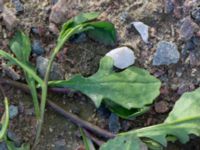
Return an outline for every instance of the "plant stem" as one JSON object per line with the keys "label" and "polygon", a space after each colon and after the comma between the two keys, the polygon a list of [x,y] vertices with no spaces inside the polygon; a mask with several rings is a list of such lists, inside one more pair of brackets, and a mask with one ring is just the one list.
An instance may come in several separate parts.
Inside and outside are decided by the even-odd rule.
{"label": "plant stem", "polygon": [[30,77],[29,76],[25,71],[26,80],[30,89],[33,101],[34,108],[36,117],[37,120],[41,119],[40,118],[40,111],[38,99],[36,85],[35,86],[35,81]]}
{"label": "plant stem", "polygon": [[73,28],[74,29],[68,30],[65,34],[65,35],[62,39],[58,41],[57,45],[54,50],[50,57],[45,75],[43,84],[41,85],[42,91],[41,101],[40,110],[41,111],[40,116],[40,121],[38,123],[37,131],[36,135],[35,144],[33,145],[37,145],[39,141],[39,137],[41,133],[42,126],[44,118],[44,114],[45,110],[47,95],[48,87],[49,73],[50,75],[52,65],[55,57],[59,51],[63,46],[64,44],[71,36],[79,31],[79,28],[81,31],[82,27],[79,25]]}
{"label": "plant stem", "polygon": [[[94,133],[98,135],[99,136],[109,139],[110,138],[114,138],[116,135],[103,129],[99,128],[99,127],[88,122],[83,120],[77,116],[64,110],[64,109],[59,106],[52,101],[50,100],[47,101],[48,106],[49,106],[55,111],[59,114],[63,116],[65,118],[69,120],[73,123],[77,125]],[[21,89],[27,93],[30,93],[30,90],[27,85],[19,82],[8,79],[0,79],[0,84],[7,84]],[[40,96],[38,93],[38,97],[40,98]]]}

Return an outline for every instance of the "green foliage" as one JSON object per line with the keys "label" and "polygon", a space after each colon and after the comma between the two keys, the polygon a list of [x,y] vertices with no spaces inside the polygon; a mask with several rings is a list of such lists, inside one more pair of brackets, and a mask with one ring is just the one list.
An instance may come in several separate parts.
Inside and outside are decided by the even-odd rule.
{"label": "green foliage", "polygon": [[[126,137],[131,136],[139,138],[148,138],[164,146],[167,146],[167,140],[168,140],[170,136],[176,137],[180,142],[185,143],[189,141],[189,135],[193,134],[197,136],[200,136],[200,125],[199,127],[200,121],[200,88],[197,89],[197,90],[183,94],[179,100],[176,103],[173,109],[170,113],[169,115],[164,122],[164,123],[139,129],[119,134],[115,139],[109,141],[101,147],[101,150],[113,150],[111,149],[110,148],[111,144],[113,145],[117,144],[119,140],[123,141]],[[121,147],[126,147],[128,143],[124,142],[122,142]],[[139,150],[134,147],[128,147],[130,148],[125,150]]]}
{"label": "green foliage", "polygon": [[12,51],[15,55],[17,59],[25,63],[29,63],[29,59],[31,52],[31,44],[28,36],[27,36],[22,32],[18,31],[18,33],[17,31],[12,39],[11,38],[10,44],[9,44]]}
{"label": "green foliage", "polygon": [[113,103],[117,104],[126,109],[138,108],[142,108],[146,105],[151,104],[155,98],[159,95],[159,90],[161,84],[159,80],[152,76],[145,70],[134,67],[129,68],[123,71],[118,73],[113,71],[113,59],[109,57],[105,57],[101,59],[99,70],[93,75],[87,78],[80,75],[75,75],[72,79],[68,80],[52,81],[49,82],[49,86],[54,87],[65,87],[80,91],[92,99],[96,106],[99,107],[103,100],[109,99]]}
{"label": "green foliage", "polygon": [[7,131],[9,124],[9,106],[7,97],[4,98],[5,111],[3,116],[1,120],[1,126],[2,124],[1,128],[0,135],[0,140],[3,140],[5,137],[7,133]]}
{"label": "green foliage", "polygon": [[16,147],[14,143],[12,141],[6,140],[6,143],[8,150],[30,150],[30,145],[28,144],[22,144],[21,147]]}
{"label": "green foliage", "polygon": [[65,23],[63,24],[58,41],[58,45],[60,45],[59,43],[61,43],[67,39],[65,38],[73,35],[76,34],[83,32],[86,32],[90,38],[91,38],[106,45],[112,45],[115,43],[116,39],[116,31],[113,24],[109,22],[103,21],[92,21],[95,19],[99,16],[99,13],[95,12],[90,12],[92,13],[82,13],[79,15],[69,20]]}

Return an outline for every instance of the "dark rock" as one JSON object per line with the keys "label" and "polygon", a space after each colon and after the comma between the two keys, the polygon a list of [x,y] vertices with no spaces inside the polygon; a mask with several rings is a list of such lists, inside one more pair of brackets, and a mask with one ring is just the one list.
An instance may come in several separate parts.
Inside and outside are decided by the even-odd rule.
{"label": "dark rock", "polygon": [[79,33],[81,34],[77,34],[73,36],[70,40],[70,42],[74,43],[78,43],[76,44],[81,43],[82,43],[86,41],[87,39],[87,37],[85,33]]}
{"label": "dark rock", "polygon": [[12,2],[15,6],[15,7],[17,14],[19,14],[23,12],[24,12],[24,7],[20,0],[12,0]]}
{"label": "dark rock", "polygon": [[169,110],[169,106],[168,102],[164,101],[159,101],[161,102],[157,102],[154,107],[156,112],[159,113],[164,113],[168,111]]}
{"label": "dark rock", "polygon": [[7,135],[10,140],[14,142],[15,146],[18,147],[21,145],[22,141],[21,140],[13,131],[9,130],[8,129]]}
{"label": "dark rock", "polygon": [[118,133],[121,128],[120,122],[119,121],[119,117],[113,113],[112,112],[109,118],[109,131],[111,131],[113,133]]}
{"label": "dark rock", "polygon": [[0,150],[8,150],[8,149],[5,142],[0,142]]}
{"label": "dark rock", "polygon": [[97,115],[102,118],[108,118],[109,117],[111,113],[110,112],[105,106],[101,105],[97,110]]}
{"label": "dark rock", "polygon": [[33,27],[31,28],[31,32],[33,35],[37,35],[37,37],[40,33],[38,28],[37,27]]}
{"label": "dark rock", "polygon": [[195,32],[197,31],[198,27],[190,18],[185,18],[183,21],[183,22],[180,29],[180,36],[182,39],[187,41],[187,40],[191,39],[194,35]]}
{"label": "dark rock", "polygon": [[9,110],[9,115],[10,119],[11,119],[15,118],[18,114],[18,107],[13,105],[10,105]]}
{"label": "dark rock", "polygon": [[195,8],[191,13],[191,16],[194,20],[196,23],[200,24],[200,7]]}
{"label": "dark rock", "polygon": [[51,0],[51,4],[53,5],[57,3],[59,1],[57,0]]}
{"label": "dark rock", "polygon": [[38,40],[34,40],[32,46],[32,52],[38,55],[39,55],[43,54],[45,50],[44,49],[42,46],[41,42]]}
{"label": "dark rock", "polygon": [[192,36],[192,40],[191,38],[193,45],[194,45],[198,47],[200,47],[200,37],[198,37],[194,36],[193,38]]}
{"label": "dark rock", "polygon": [[[49,60],[48,59],[41,56],[40,56],[36,58],[36,67],[39,74],[42,78],[44,78],[46,70],[48,63]],[[63,70],[59,64],[55,63],[53,63],[52,68],[50,74],[50,79],[53,80],[63,79],[64,78],[64,74]]]}
{"label": "dark rock", "polygon": [[153,64],[154,66],[165,65],[174,64],[178,62],[180,57],[179,50],[178,52],[177,47],[174,43],[163,41],[162,41],[157,44],[157,49],[153,59]]}
{"label": "dark rock", "polygon": [[168,14],[173,13],[174,9],[174,2],[173,4],[172,0],[165,0],[165,13]]}

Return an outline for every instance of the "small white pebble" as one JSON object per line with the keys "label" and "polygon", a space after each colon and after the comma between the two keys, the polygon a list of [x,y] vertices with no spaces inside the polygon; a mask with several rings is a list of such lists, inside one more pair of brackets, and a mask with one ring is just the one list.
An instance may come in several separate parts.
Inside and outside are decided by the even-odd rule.
{"label": "small white pebble", "polygon": [[136,58],[133,51],[130,48],[126,47],[119,47],[121,48],[117,48],[112,50],[105,55],[111,57],[114,61],[114,66],[120,69],[124,69],[128,67],[133,64],[134,64]]}

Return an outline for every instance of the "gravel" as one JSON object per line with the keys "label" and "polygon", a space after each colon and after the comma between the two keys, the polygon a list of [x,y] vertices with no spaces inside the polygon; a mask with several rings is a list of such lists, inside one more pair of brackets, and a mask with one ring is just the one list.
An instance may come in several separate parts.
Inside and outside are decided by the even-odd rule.
{"label": "gravel", "polygon": [[34,40],[32,46],[32,52],[38,55],[39,55],[43,54],[45,50],[44,49],[42,46],[41,42],[38,40]]}
{"label": "gravel", "polygon": [[177,48],[176,44],[172,43],[173,42],[162,41],[157,44],[157,49],[153,59],[153,64],[154,66],[165,65],[175,64],[179,61],[180,55],[180,54]]}
{"label": "gravel", "polygon": [[[48,59],[41,56],[38,56],[36,59],[36,68],[39,74],[42,78],[44,78],[46,70],[48,63],[49,60]],[[64,73],[62,69],[59,64],[55,63],[53,63],[52,68],[50,74],[50,79],[53,80],[63,79],[64,77]]]}
{"label": "gravel", "polygon": [[120,122],[119,121],[119,117],[113,113],[112,112],[109,118],[109,131],[111,131],[113,133],[118,133],[121,128]]}
{"label": "gravel", "polygon": [[9,113],[10,120],[11,119],[15,118],[18,114],[18,107],[13,105],[10,105],[9,110],[10,115]]}

